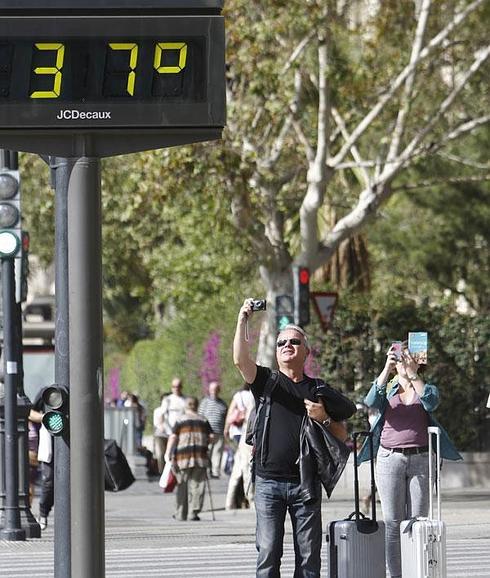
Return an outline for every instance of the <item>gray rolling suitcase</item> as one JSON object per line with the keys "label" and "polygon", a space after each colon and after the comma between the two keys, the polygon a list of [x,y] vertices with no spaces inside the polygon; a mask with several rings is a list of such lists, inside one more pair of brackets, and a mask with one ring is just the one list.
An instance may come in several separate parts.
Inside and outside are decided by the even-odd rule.
{"label": "gray rolling suitcase", "polygon": [[[353,436],[354,442],[354,476],[355,510],[347,519],[330,522],[327,532],[326,540],[329,545],[328,554],[329,578],[385,578],[386,574],[385,559],[385,529],[384,522],[378,522],[376,518],[376,492],[374,478],[374,467],[373,444],[371,432],[355,432]],[[365,516],[360,512],[359,499],[359,486],[357,460],[357,438],[361,436],[368,436],[370,453],[372,519]]]}
{"label": "gray rolling suitcase", "polygon": [[[436,427],[429,427],[429,474],[429,518],[418,518],[403,521],[400,526],[402,569],[402,578],[446,578],[447,574],[446,559],[446,529],[445,524],[441,519],[440,467],[440,429]],[[433,504],[432,434],[436,435],[436,478],[437,518],[434,519]]]}

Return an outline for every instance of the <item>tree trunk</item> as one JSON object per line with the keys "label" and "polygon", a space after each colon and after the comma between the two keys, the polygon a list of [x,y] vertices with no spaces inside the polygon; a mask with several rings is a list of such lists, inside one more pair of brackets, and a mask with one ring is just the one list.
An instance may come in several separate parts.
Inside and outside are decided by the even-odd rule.
{"label": "tree trunk", "polygon": [[276,347],[277,326],[276,315],[276,297],[279,295],[293,295],[293,283],[291,271],[291,262],[288,265],[280,270],[261,267],[260,272],[263,284],[266,289],[267,311],[264,319],[261,325],[257,358],[257,363],[268,367],[272,367],[276,365],[276,359],[275,355]]}

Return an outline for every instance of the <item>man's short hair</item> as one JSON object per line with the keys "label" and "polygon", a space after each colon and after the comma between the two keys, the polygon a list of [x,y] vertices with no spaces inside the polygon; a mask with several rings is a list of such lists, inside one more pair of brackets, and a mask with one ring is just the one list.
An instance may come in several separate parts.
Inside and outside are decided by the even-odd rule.
{"label": "man's short hair", "polygon": [[293,330],[299,333],[303,336],[305,346],[310,352],[310,349],[308,341],[308,337],[304,329],[301,327],[297,325],[293,324],[288,324],[279,331],[279,334],[282,333],[287,330]]}
{"label": "man's short hair", "polygon": [[197,398],[193,396],[188,396],[185,403],[186,409],[196,412],[198,408],[199,403]]}

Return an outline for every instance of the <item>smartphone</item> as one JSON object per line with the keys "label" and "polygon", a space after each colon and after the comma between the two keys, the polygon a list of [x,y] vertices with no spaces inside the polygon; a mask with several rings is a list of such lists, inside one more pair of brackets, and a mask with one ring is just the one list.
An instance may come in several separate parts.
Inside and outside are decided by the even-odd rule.
{"label": "smartphone", "polygon": [[395,356],[397,361],[401,361],[402,357],[402,342],[400,341],[397,341],[393,342],[391,347],[391,351]]}

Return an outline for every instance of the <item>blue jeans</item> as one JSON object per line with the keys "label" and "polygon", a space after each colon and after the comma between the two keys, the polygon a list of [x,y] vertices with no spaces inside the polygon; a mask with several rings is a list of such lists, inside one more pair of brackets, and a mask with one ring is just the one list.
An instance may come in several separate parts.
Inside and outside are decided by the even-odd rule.
{"label": "blue jeans", "polygon": [[377,487],[381,502],[386,529],[386,553],[387,563],[391,578],[399,578],[401,574],[400,528],[400,522],[411,517],[421,516],[426,517],[428,513],[429,501],[429,485],[428,481],[429,453],[406,455],[379,446],[376,465]]}
{"label": "blue jeans", "polygon": [[258,552],[256,578],[279,578],[281,560],[283,549],[284,527],[286,514],[288,510],[292,523],[295,558],[295,567],[294,578],[320,578],[322,533],[321,510],[321,486],[318,480],[317,500],[304,504],[300,497],[300,483],[261,478],[257,475],[255,490],[255,503],[257,527],[256,532],[256,547]]}

